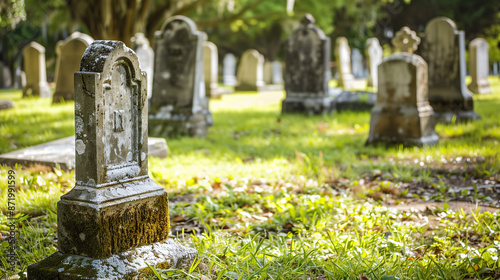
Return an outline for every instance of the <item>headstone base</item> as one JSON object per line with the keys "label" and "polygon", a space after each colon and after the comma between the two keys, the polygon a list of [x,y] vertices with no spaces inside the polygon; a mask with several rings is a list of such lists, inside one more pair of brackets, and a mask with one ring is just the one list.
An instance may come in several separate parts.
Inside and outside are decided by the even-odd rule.
{"label": "headstone base", "polygon": [[174,268],[187,270],[198,255],[196,249],[183,246],[171,240],[164,241],[132,249],[128,251],[113,255],[109,258],[99,259],[57,252],[45,259],[35,264],[29,266],[27,271],[29,280],[59,280],[90,279],[94,280],[115,279],[143,279],[154,276],[147,264],[159,269],[169,269]]}
{"label": "headstone base", "polygon": [[152,115],[149,116],[148,125],[148,131],[150,136],[163,137],[172,137],[186,135],[194,137],[205,137],[208,132],[208,128],[213,124],[211,115],[209,111],[205,111],[193,115],[167,114],[163,117],[159,118]]}
{"label": "headstone base", "polygon": [[330,97],[320,97],[316,98],[306,97],[291,97],[287,96],[282,103],[282,114],[293,113],[305,113],[311,115],[324,114],[328,114],[334,111],[335,107],[334,99]]}
{"label": "headstone base", "polygon": [[488,80],[481,80],[476,83],[471,83],[468,87],[468,89],[472,92],[476,94],[488,94],[492,93],[492,91],[489,83]]}
{"label": "headstone base", "polygon": [[0,100],[0,110],[9,109],[14,107],[14,102],[12,100],[8,99],[4,99]]}

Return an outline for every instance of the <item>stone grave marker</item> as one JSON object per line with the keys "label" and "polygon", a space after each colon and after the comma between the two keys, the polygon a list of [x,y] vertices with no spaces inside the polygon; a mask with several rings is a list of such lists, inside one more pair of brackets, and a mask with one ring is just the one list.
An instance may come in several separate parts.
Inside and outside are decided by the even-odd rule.
{"label": "stone grave marker", "polygon": [[203,63],[205,83],[205,90],[207,98],[220,98],[221,94],[219,90],[218,81],[218,50],[216,45],[212,42],[206,41],[203,46]]}
{"label": "stone grave marker", "polygon": [[367,144],[381,143],[392,144],[402,144],[406,146],[418,146],[437,144],[438,138],[434,130],[435,124],[433,109],[428,102],[428,77],[427,64],[420,56],[412,54],[418,45],[416,34],[408,28],[403,28],[397,32],[392,44],[401,52],[385,58],[378,68],[378,86],[377,101],[371,112],[370,129]]}
{"label": "stone grave marker", "polygon": [[466,69],[465,62],[465,35],[463,31],[458,31],[455,24],[450,18],[439,17],[430,21],[426,26],[420,53],[428,65],[429,76],[429,101],[436,114],[436,119],[440,122],[450,123],[451,122],[459,122],[480,119],[480,116],[473,111],[473,100],[472,95],[467,88],[465,84]]}
{"label": "stone grave marker", "polygon": [[265,84],[263,80],[263,76],[264,58],[257,50],[250,49],[243,53],[238,67],[237,76],[237,86],[234,88],[239,91],[260,91]]}
{"label": "stone grave marker", "polygon": [[229,86],[234,86],[237,84],[236,75],[235,77],[236,69],[236,59],[234,55],[230,53],[229,53],[224,56],[223,63],[223,84]]}
{"label": "stone grave marker", "polygon": [[272,64],[272,84],[282,84],[284,83],[283,78],[283,71],[281,62],[277,61],[273,61]]}
{"label": "stone grave marker", "polygon": [[12,84],[12,76],[9,67],[2,62],[0,60],[0,88],[10,88]]}
{"label": "stone grave marker", "polygon": [[355,78],[363,78],[364,74],[363,57],[359,49],[355,48],[352,51],[351,55],[352,69],[352,73]]}
{"label": "stone grave marker", "polygon": [[378,87],[378,65],[382,62],[383,56],[383,50],[377,38],[369,38],[367,41],[366,53],[369,73],[367,80],[367,87]]}
{"label": "stone grave marker", "polygon": [[168,198],[164,188],[148,177],[147,114],[147,78],[145,72],[141,72],[137,55],[120,41],[96,41],[85,51],[79,72],[75,73],[75,119],[76,183],[74,188],[61,197],[57,207],[58,229],[58,251],[40,262],[28,267],[28,279],[128,279],[144,277],[143,273],[148,270],[147,264],[164,268],[189,267],[197,253],[195,249],[187,248],[167,239],[170,231],[169,221]]}
{"label": "stone grave marker", "polygon": [[328,85],[330,74],[330,38],[324,34],[322,30],[314,25],[315,21],[312,15],[306,14],[301,21],[301,25],[293,31],[291,35],[287,40],[285,47],[285,70],[284,74],[286,97],[282,103],[282,113],[294,113],[298,112],[310,114],[316,114],[329,113],[334,110],[334,99],[329,93]]}
{"label": "stone grave marker", "polygon": [[30,42],[23,50],[23,55],[24,65],[26,76],[26,84],[23,90],[23,97],[33,96],[46,97],[51,97],[51,91],[49,85],[47,81],[46,73],[45,52],[45,48],[41,45],[36,42]]}
{"label": "stone grave marker", "polygon": [[80,66],[80,62],[83,54],[87,47],[94,41],[93,38],[88,35],[79,32],[75,32],[63,41],[58,42],[56,48],[57,60],[55,74],[55,91],[53,97],[53,103],[58,103],[62,100],[74,100],[74,73],[78,71]]}
{"label": "stone grave marker", "polygon": [[339,75],[338,82],[338,87],[342,87],[347,90],[353,87],[353,83],[354,77],[351,71],[351,51],[348,44],[347,38],[343,37],[339,37],[336,41],[336,45],[335,52],[337,63],[337,71]]}
{"label": "stone grave marker", "polygon": [[132,41],[134,44],[134,50],[138,57],[142,71],[145,71],[147,74],[147,94],[149,100],[152,95],[153,82],[154,64],[154,52],[150,45],[148,40],[143,33],[136,33],[132,39]]}
{"label": "stone grave marker", "polygon": [[155,51],[155,66],[152,97],[149,112],[149,132],[151,136],[171,136],[178,135],[205,136],[208,131],[208,127],[212,125],[212,117],[208,107],[208,99],[205,93],[202,52],[203,43],[206,39],[206,34],[197,30],[195,23],[189,18],[182,16],[175,16],[166,21],[156,36]]}
{"label": "stone grave marker", "polygon": [[273,83],[272,79],[273,77],[273,73],[272,62],[270,61],[265,61],[263,71],[263,80],[265,84],[271,84]]}
{"label": "stone grave marker", "polygon": [[489,71],[489,48],[488,44],[485,39],[481,38],[476,38],[470,42],[469,46],[470,58],[470,72],[472,80],[468,87],[471,92],[479,94],[486,94],[492,92],[490,86],[488,79]]}
{"label": "stone grave marker", "polygon": [[493,64],[493,75],[498,75],[499,73],[498,64],[499,63],[495,62]]}

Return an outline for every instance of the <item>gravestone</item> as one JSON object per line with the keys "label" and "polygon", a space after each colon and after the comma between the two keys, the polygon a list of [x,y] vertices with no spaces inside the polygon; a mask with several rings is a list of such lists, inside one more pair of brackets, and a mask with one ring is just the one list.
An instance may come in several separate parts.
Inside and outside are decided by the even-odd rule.
{"label": "gravestone", "polygon": [[271,84],[273,83],[272,79],[273,77],[273,73],[272,62],[270,61],[265,61],[263,71],[263,80],[265,84]]}
{"label": "gravestone", "polygon": [[498,63],[494,62],[493,65],[493,75],[497,75],[499,74]]}
{"label": "gravestone", "polygon": [[382,62],[383,54],[383,50],[377,38],[369,38],[367,41],[366,53],[369,73],[367,80],[367,87],[378,87],[378,65]]}
{"label": "gravestone", "polygon": [[488,44],[485,39],[481,38],[476,38],[470,42],[469,46],[470,60],[470,68],[472,81],[468,86],[468,88],[471,92],[479,94],[486,94],[492,92],[490,86],[488,79],[489,71],[489,53],[488,55],[489,48]]}
{"label": "gravestone", "polygon": [[23,71],[22,71],[20,67],[17,67],[15,71],[14,86],[15,88],[20,89],[22,90],[26,85],[26,73]]}
{"label": "gravestone", "polygon": [[150,45],[148,40],[143,33],[136,33],[132,40],[134,44],[134,50],[138,57],[142,71],[145,71],[147,74],[147,84],[148,82],[147,93],[148,99],[150,99],[152,95],[153,82],[154,64],[154,52]]}
{"label": "gravestone", "polygon": [[454,121],[459,122],[480,119],[480,116],[473,111],[473,99],[471,94],[465,84],[466,69],[465,62],[465,35],[463,31],[458,31],[454,22],[447,18],[441,16],[430,21],[426,26],[420,53],[428,65],[429,76],[429,101],[436,114],[436,119],[440,122],[449,123]]}
{"label": "gravestone", "polygon": [[49,85],[47,81],[46,73],[45,52],[45,48],[41,45],[36,42],[30,42],[23,50],[23,55],[24,65],[26,76],[26,85],[23,89],[23,97],[33,96],[46,97],[51,97],[51,91]]}
{"label": "gravestone", "polygon": [[2,62],[0,60],[0,88],[10,88],[12,84],[12,76],[9,67]]}
{"label": "gravestone", "polygon": [[355,48],[352,51],[351,55],[352,69],[352,74],[353,74],[355,78],[361,78],[365,75],[364,74],[363,57],[359,49]]}
{"label": "gravestone", "polygon": [[203,47],[203,63],[205,83],[205,90],[207,98],[220,98],[221,94],[219,91],[218,82],[218,53],[217,46],[213,42],[205,41]]}
{"label": "gravestone", "polygon": [[263,77],[264,57],[256,50],[251,49],[244,52],[241,58],[237,73],[237,86],[234,88],[239,91],[257,91],[261,90],[264,85]]}
{"label": "gravestone", "polygon": [[347,90],[353,87],[353,83],[354,77],[351,72],[351,51],[348,44],[347,38],[343,37],[339,37],[336,41],[336,45],[335,52],[337,63],[337,71],[339,75],[338,82],[338,87],[342,87]]}
{"label": "gravestone", "polygon": [[291,35],[287,40],[285,47],[285,74],[284,72],[286,97],[282,103],[282,113],[294,113],[298,112],[312,114],[331,113],[334,109],[334,99],[329,93],[328,85],[330,74],[330,39],[323,32],[323,31],[314,25],[315,21],[312,15],[306,14],[301,21],[301,25],[293,31]]}
{"label": "gravestone", "polygon": [[277,61],[273,61],[272,64],[272,84],[282,84],[284,83],[283,78],[283,71],[281,62]]}
{"label": "gravestone", "polygon": [[83,54],[86,49],[92,42],[93,38],[88,35],[79,32],[75,32],[63,41],[57,42],[56,49],[57,58],[55,74],[55,91],[53,97],[53,103],[58,103],[64,100],[74,100],[74,73],[78,71],[80,66],[80,62]]}
{"label": "gravestone", "polygon": [[234,86],[237,84],[236,75],[235,77],[236,69],[236,59],[234,55],[230,53],[229,53],[224,56],[223,63],[223,84],[227,86]]}
{"label": "gravestone", "polygon": [[120,41],[94,41],[83,55],[80,72],[75,73],[75,80],[76,182],[75,187],[62,196],[57,206],[58,230],[58,251],[40,262],[28,267],[28,279],[128,279],[144,277],[144,273],[149,270],[147,264],[161,268],[189,267],[197,253],[194,249],[186,248],[167,240],[169,233],[169,222],[168,199],[164,187],[157,184],[148,176],[147,115],[147,78],[145,72],[141,72],[137,55]]}
{"label": "gravestone", "polygon": [[438,138],[434,130],[435,125],[434,112],[428,101],[428,77],[427,64],[420,56],[412,54],[420,41],[413,31],[408,28],[402,28],[393,40],[393,44],[400,52],[385,58],[378,68],[378,86],[377,101],[371,112],[370,129],[367,144],[381,143],[392,144],[402,144],[406,146],[417,146],[437,144]]}
{"label": "gravestone", "polygon": [[208,99],[205,93],[202,52],[203,43],[206,39],[206,34],[197,30],[195,23],[189,18],[182,16],[175,16],[166,21],[156,36],[155,51],[155,66],[153,86],[153,91],[149,113],[149,132],[151,136],[170,136],[186,134],[192,136],[205,136],[208,131],[208,127],[212,125],[212,117],[208,107]]}

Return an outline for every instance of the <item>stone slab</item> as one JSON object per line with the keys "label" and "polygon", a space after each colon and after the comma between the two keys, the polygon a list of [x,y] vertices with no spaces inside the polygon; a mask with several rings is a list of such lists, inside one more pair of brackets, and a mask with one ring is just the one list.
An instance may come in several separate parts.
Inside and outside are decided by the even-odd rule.
{"label": "stone slab", "polygon": [[38,263],[28,266],[28,278],[34,280],[54,280],[87,279],[99,280],[110,279],[143,279],[153,276],[151,269],[148,268],[147,264],[160,269],[188,269],[198,254],[195,249],[183,246],[170,239],[160,242],[135,248],[125,252],[119,253],[103,259],[96,259],[78,255],[66,254],[57,252]]}
{"label": "stone slab", "polygon": [[[75,139],[74,135],[69,137],[30,147],[15,151],[0,155],[0,164],[5,164],[13,167],[16,164],[20,164],[24,166],[29,165],[37,164],[54,167],[58,164],[62,170],[73,170],[75,167]],[[165,158],[168,154],[168,149],[166,141],[164,138],[152,138],[151,136],[148,140],[148,152],[150,156]]]}
{"label": "stone slab", "polygon": [[8,99],[3,99],[1,100],[0,101],[0,110],[2,110],[9,109],[14,107],[14,102],[12,100]]}

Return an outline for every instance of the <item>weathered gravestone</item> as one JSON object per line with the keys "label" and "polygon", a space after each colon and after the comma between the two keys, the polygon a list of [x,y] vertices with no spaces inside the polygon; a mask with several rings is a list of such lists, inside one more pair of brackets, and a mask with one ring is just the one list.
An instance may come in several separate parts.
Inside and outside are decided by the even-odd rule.
{"label": "weathered gravestone", "polygon": [[0,88],[10,88],[12,85],[12,76],[9,67],[2,62],[0,60]]}
{"label": "weathered gravestone", "polygon": [[51,92],[46,76],[45,51],[44,47],[36,42],[30,42],[23,50],[23,54],[24,66],[26,74],[26,84],[23,90],[23,97],[34,96],[47,97],[51,97]]}
{"label": "weathered gravestone", "polygon": [[92,42],[93,38],[88,35],[79,32],[75,32],[69,37],[66,40],[58,42],[56,48],[57,60],[55,74],[55,91],[53,97],[53,103],[58,103],[64,100],[74,100],[74,73],[79,70],[80,62],[83,54],[86,49]]}
{"label": "weathered gravestone", "polygon": [[217,47],[213,42],[205,41],[203,47],[203,63],[205,83],[205,88],[206,96],[210,98],[220,98],[221,94],[219,90],[218,83],[218,52]]}
{"label": "weathered gravestone", "polygon": [[359,49],[355,48],[352,51],[351,55],[351,59],[352,65],[351,63],[352,69],[352,73],[355,78],[361,78],[365,75],[364,74],[363,57]]}
{"label": "weathered gravestone", "polygon": [[367,87],[378,87],[378,65],[382,62],[383,54],[383,50],[377,38],[369,38],[367,41],[366,53],[369,73],[367,80]]}
{"label": "weathered gravestone", "polygon": [[394,46],[401,52],[385,58],[378,68],[378,90],[376,103],[371,112],[370,130],[367,145],[381,142],[389,144],[401,144],[409,146],[416,145],[416,146],[431,145],[437,143],[438,137],[434,131],[435,123],[433,110],[428,101],[428,77],[427,64],[420,56],[412,54],[421,40],[408,27],[403,27],[392,41]]}
{"label": "weathered gravestone", "polygon": [[301,21],[302,24],[292,32],[285,45],[285,83],[286,97],[282,103],[282,113],[304,112],[310,114],[317,114],[328,113],[334,110],[334,100],[329,94],[328,85],[330,74],[329,62],[330,52],[330,39],[323,32],[323,31],[314,25],[315,21],[311,14],[306,14]]}
{"label": "weathered gravestone", "polygon": [[223,63],[223,84],[229,86],[234,86],[237,84],[236,75],[235,77],[236,69],[236,59],[234,55],[230,53],[229,53],[224,56]]}
{"label": "weathered gravestone", "polygon": [[437,121],[449,123],[454,120],[457,122],[480,119],[480,116],[473,111],[473,99],[471,94],[465,84],[466,69],[465,62],[465,52],[464,31],[458,31],[454,22],[447,18],[441,16],[430,21],[426,26],[420,53],[428,65],[429,76],[429,101],[435,112]]}
{"label": "weathered gravestone", "polygon": [[147,94],[149,100],[152,95],[153,82],[154,64],[154,52],[150,45],[148,40],[143,33],[136,33],[132,40],[135,46],[134,49],[138,57],[140,64],[141,69],[147,73]]}
{"label": "weathered gravestone", "polygon": [[338,82],[338,87],[342,87],[345,89],[349,89],[353,87],[353,83],[354,77],[351,72],[351,52],[348,43],[347,38],[343,37],[339,37],[336,41],[335,53],[337,62],[337,71],[339,75]]}
{"label": "weathered gravestone", "polygon": [[469,46],[470,58],[470,72],[472,80],[468,87],[471,92],[479,94],[486,94],[492,92],[490,86],[488,79],[489,71],[489,53],[488,55],[489,48],[488,44],[485,39],[481,38],[476,38],[470,42]]}
{"label": "weathered gravestone", "polygon": [[155,53],[155,66],[152,98],[149,113],[149,133],[153,136],[169,136],[186,134],[192,136],[205,136],[212,123],[212,117],[208,107],[208,99],[205,94],[205,90],[202,55],[203,43],[206,39],[206,34],[197,30],[195,23],[189,18],[182,16],[175,16],[165,22],[160,32],[156,34]]}
{"label": "weathered gravestone", "polygon": [[147,120],[147,84],[145,71],[141,73],[137,56],[120,41],[96,41],[85,51],[79,72],[75,73],[76,186],[61,198],[57,205],[58,228],[58,251],[44,260],[28,267],[28,279],[36,280],[65,279],[123,279],[142,278],[149,269],[147,264],[161,268],[188,267],[198,253],[194,249],[186,248],[167,240],[169,233],[169,222],[168,199],[164,188],[153,181],[148,177]]}
{"label": "weathered gravestone", "polygon": [[237,73],[237,86],[234,88],[239,91],[257,91],[261,90],[264,85],[263,77],[264,57],[256,50],[251,49],[244,52],[241,58]]}

